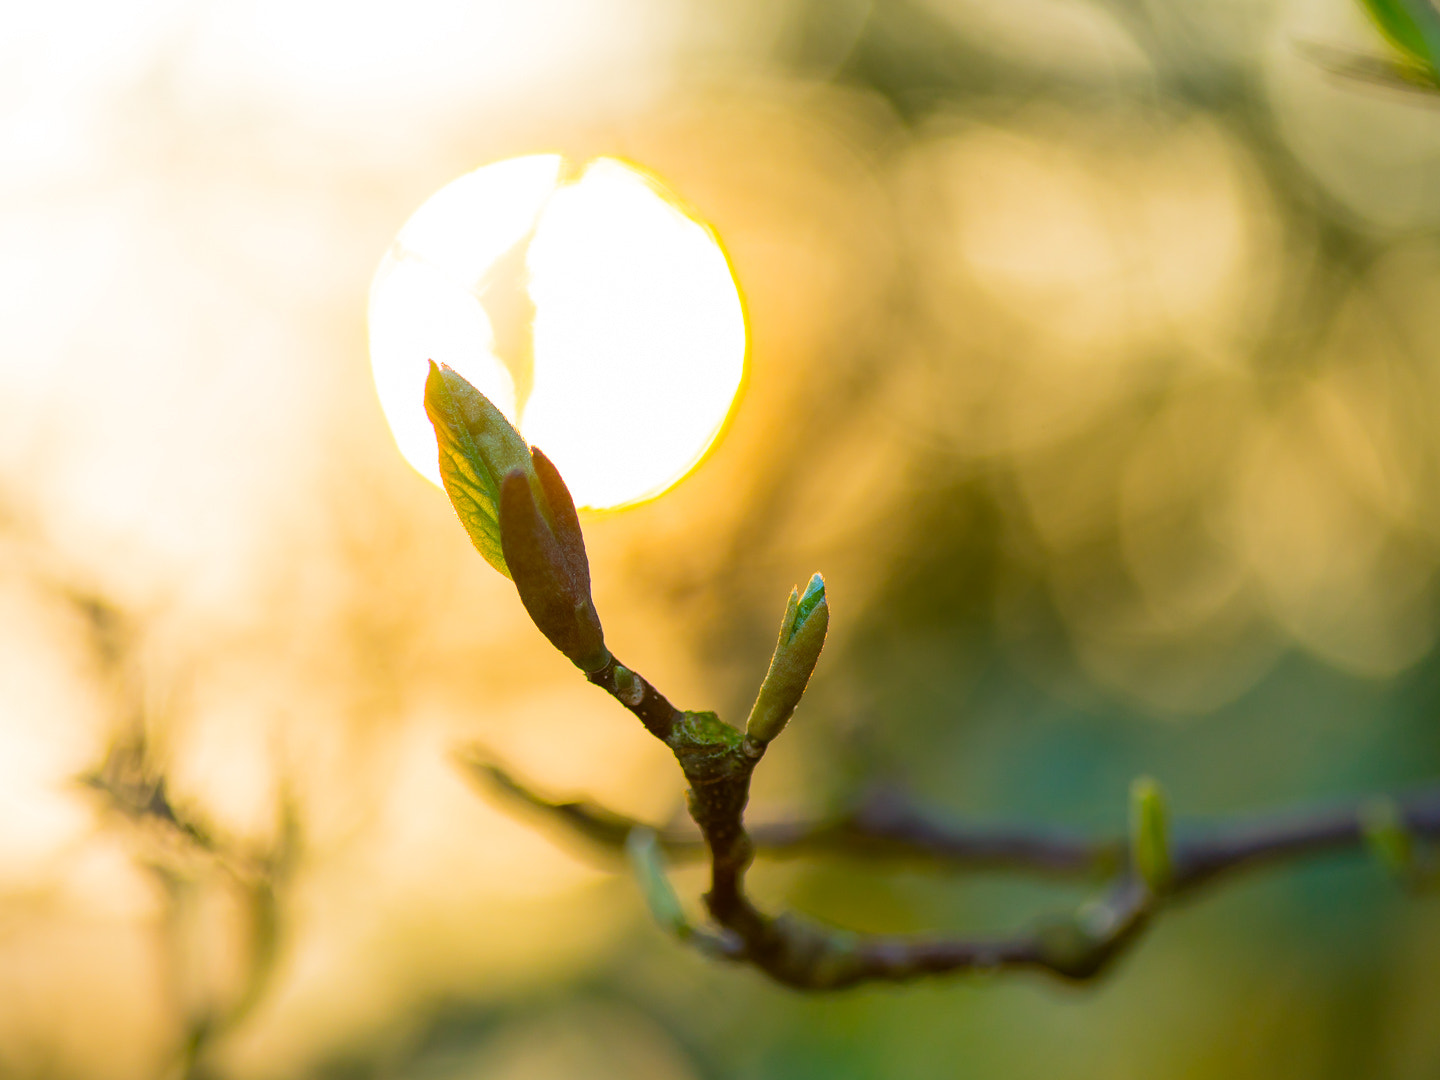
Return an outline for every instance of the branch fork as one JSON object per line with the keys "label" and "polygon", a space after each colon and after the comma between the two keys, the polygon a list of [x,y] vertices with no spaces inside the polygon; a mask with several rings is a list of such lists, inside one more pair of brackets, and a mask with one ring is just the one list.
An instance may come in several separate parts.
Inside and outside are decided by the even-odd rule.
{"label": "branch fork", "polygon": [[[499,791],[557,819],[602,848],[627,853],[656,923],[708,955],[753,966],[783,985],[811,992],[946,973],[1034,968],[1070,980],[1089,980],[1107,969],[1167,905],[1229,871],[1338,848],[1367,846],[1393,873],[1416,881],[1420,840],[1440,836],[1440,789],[1211,827],[1180,837],[1172,835],[1166,799],[1154,780],[1138,779],[1131,790],[1129,835],[1125,840],[1089,838],[1031,829],[959,827],[885,792],[831,821],[762,825],[750,832],[744,818],[753,771],[799,706],[823,646],[830,618],[821,575],[790,594],[770,664],[743,733],[711,712],[683,711],[609,651],[590,592],[588,561],[575,507],[559,473],[539,449],[529,447],[501,413],[459,374],[431,363],[425,405],[437,433],[442,481],[462,524],[483,557],[515,582],[522,604],[546,638],[671,750],[688,784],[687,805],[699,835],[656,830],[597,806],[546,799],[477,752],[463,758],[471,773]],[[830,850],[903,857],[957,867],[987,867],[1109,879],[1099,898],[1011,937],[987,940],[857,934],[789,914],[770,915],[755,907],[745,891],[745,874],[757,850],[777,854]],[[703,899],[713,926],[691,924],[666,874],[667,857],[708,858],[711,884]]]}

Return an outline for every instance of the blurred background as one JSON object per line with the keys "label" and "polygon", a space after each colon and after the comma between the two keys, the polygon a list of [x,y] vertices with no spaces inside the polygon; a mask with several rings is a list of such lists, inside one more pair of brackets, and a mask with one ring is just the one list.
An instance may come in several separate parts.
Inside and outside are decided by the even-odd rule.
{"label": "blurred background", "polygon": [[[751,820],[824,812],[880,780],[957,814],[1120,830],[1130,778],[1157,775],[1182,819],[1411,786],[1440,773],[1440,242],[1440,113],[1429,99],[1338,80],[1300,57],[1297,42],[1380,53],[1384,45],[1348,0],[742,0],[414,0],[410,3],[8,0],[0,53],[0,1074],[26,1077],[521,1078],[1432,1077],[1440,1073],[1440,917],[1434,897],[1407,896],[1357,855],[1247,877],[1170,914],[1102,984],[1080,990],[1023,974],[804,998],[681,950],[652,926],[622,868],[468,786],[451,753],[480,742],[546,793],[587,795],[658,823],[680,811],[681,777],[662,747],[545,645],[504,580],[475,555],[445,499],[397,453],[370,379],[365,322],[367,284],[397,229],[432,191],[481,164],[521,154],[618,155],[661,177],[722,238],[747,306],[747,379],[725,435],[695,473],[655,502],[586,519],[597,597],[612,647],[680,704],[744,717],[791,585],[824,570],[835,618],[810,697],[757,776]],[[756,898],[868,930],[1000,932],[1084,897],[1081,886],[789,861],[756,869]]]}

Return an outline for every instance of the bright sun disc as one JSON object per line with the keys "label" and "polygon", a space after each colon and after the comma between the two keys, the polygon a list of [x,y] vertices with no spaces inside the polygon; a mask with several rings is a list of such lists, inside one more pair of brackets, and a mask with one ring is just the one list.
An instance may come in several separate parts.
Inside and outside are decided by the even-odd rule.
{"label": "bright sun disc", "polygon": [[382,406],[403,456],[424,476],[439,485],[437,445],[422,403],[428,360],[448,365],[481,390],[558,466],[579,506],[605,510],[657,495],[691,471],[718,436],[744,375],[745,329],[740,300],[725,255],[710,231],[685,213],[657,182],[620,161],[602,157],[572,171],[559,155],[536,155],[491,164],[457,179],[432,196],[402,228],[371,283],[369,322],[373,372]]}

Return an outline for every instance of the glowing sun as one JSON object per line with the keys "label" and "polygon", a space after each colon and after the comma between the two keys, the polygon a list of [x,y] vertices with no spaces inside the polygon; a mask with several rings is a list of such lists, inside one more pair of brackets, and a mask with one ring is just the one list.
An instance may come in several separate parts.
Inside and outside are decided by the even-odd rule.
{"label": "glowing sun", "polygon": [[678,481],[700,461],[724,424],[742,381],[746,343],[742,304],[726,258],[710,229],[686,213],[655,179],[618,160],[602,157],[576,168],[557,155],[535,155],[487,165],[446,185],[419,208],[400,231],[372,281],[369,309],[370,344],[375,385],[397,444],[413,467],[439,485],[436,442],[422,403],[428,360],[449,365],[491,399],[561,470],[579,506],[604,510],[652,497]]}

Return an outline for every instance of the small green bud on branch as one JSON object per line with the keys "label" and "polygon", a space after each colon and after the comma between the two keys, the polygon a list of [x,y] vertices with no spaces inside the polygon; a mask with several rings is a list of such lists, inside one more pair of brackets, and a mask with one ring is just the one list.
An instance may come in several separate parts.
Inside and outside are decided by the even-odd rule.
{"label": "small green bud on branch", "polygon": [[1371,799],[1362,805],[1359,813],[1361,829],[1365,844],[1377,861],[1399,880],[1408,883],[1414,880],[1416,873],[1416,856],[1414,839],[1406,826],[1401,810],[1393,798],[1381,796]]}
{"label": "small green bud on branch", "polygon": [[678,896],[668,877],[663,854],[656,833],[652,830],[644,827],[631,830],[626,841],[626,851],[652,917],[663,928],[683,940],[689,937],[693,929],[685,915]]}
{"label": "small green bud on branch", "polygon": [[1168,812],[1164,795],[1158,784],[1150,777],[1140,777],[1132,784],[1130,796],[1130,829],[1132,865],[1153,895],[1160,895],[1167,891],[1173,879],[1173,865],[1169,839]]}
{"label": "small green bud on branch", "polygon": [[823,578],[817,573],[812,577],[803,595],[796,589],[792,589],[780,630],[779,637],[770,665],[746,724],[746,738],[759,751],[781,733],[804,693],[824,643],[829,621],[829,611]]}

